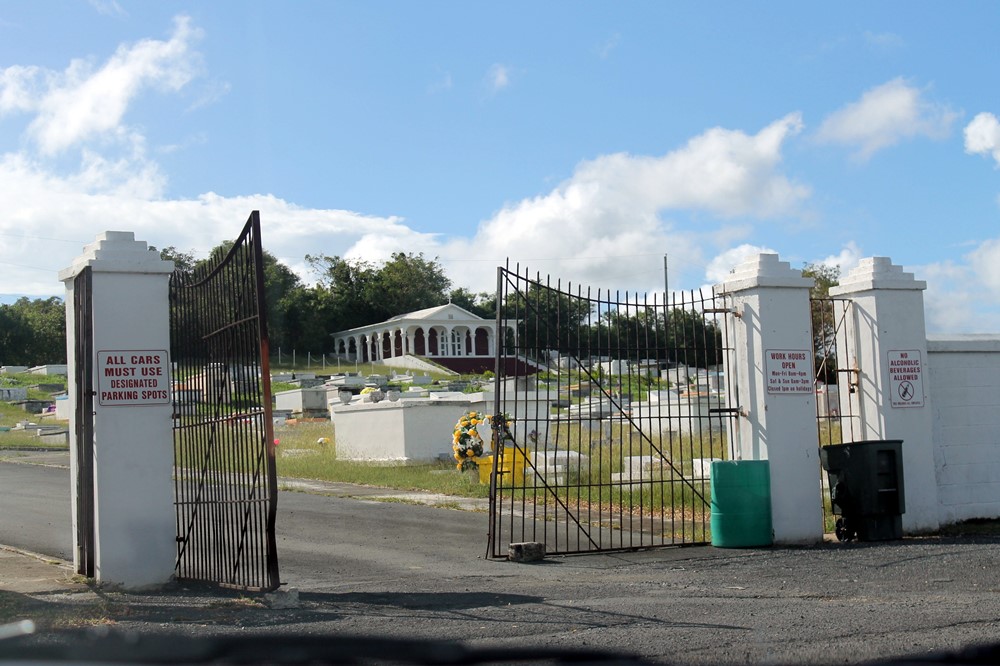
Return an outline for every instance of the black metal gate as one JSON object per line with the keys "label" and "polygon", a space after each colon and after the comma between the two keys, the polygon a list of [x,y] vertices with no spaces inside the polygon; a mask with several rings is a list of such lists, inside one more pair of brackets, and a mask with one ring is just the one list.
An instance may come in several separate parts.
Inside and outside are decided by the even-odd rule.
{"label": "black metal gate", "polygon": [[175,379],[174,402],[175,491],[178,551],[175,574],[180,578],[203,580],[244,589],[271,590],[279,586],[275,531],[277,490],[268,350],[259,214],[255,210],[226,256],[213,258],[192,272],[176,271],[170,281],[171,325],[171,350]]}
{"label": "black metal gate", "polygon": [[[856,441],[860,435],[860,415],[854,412],[855,399],[854,395],[858,389],[860,372],[856,357],[850,356],[853,348],[849,341],[853,333],[853,300],[827,297],[810,299],[816,374],[817,429],[820,446],[824,446]],[[820,468],[820,484],[824,514],[824,532],[834,532],[835,518],[831,508],[827,473]]]}
{"label": "black metal gate", "polygon": [[855,441],[855,431],[860,425],[859,417],[853,411],[853,396],[858,387],[859,371],[856,358],[850,356],[851,347],[849,340],[853,303],[850,299],[830,298],[815,298],[810,301],[812,314],[813,342],[815,358],[817,397],[817,420],[820,444],[824,445]]}
{"label": "black metal gate", "polygon": [[735,385],[721,369],[729,349],[726,319],[714,293],[686,292],[667,302],[660,296],[583,291],[501,268],[498,275],[496,390],[493,421],[493,472],[491,478],[489,552],[491,557],[505,557],[512,542],[543,542],[548,553],[575,553],[703,543],[709,541],[710,497],[709,471],[711,460],[732,458],[727,435],[738,412]]}
{"label": "black metal gate", "polygon": [[76,551],[77,573],[90,578],[95,577],[96,547],[94,488],[94,362],[92,284],[92,269],[88,265],[74,279],[73,295],[74,303],[75,406],[76,490]]}

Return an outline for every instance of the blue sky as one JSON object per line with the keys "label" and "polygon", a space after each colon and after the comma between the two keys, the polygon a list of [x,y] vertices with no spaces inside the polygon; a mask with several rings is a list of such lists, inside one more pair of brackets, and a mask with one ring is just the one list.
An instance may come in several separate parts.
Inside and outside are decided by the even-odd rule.
{"label": "blue sky", "polygon": [[1000,331],[1000,71],[993,60],[1000,3],[849,2],[815,7],[801,3],[547,2],[132,2],[128,0],[0,2],[0,297],[62,295],[56,274],[103,230],[127,230],[158,248],[171,245],[200,255],[236,234],[252,208],[262,212],[264,247],[310,280],[304,255],[321,253],[377,261],[398,250],[439,258],[455,285],[479,291],[495,287],[495,267],[508,259],[564,282],[637,292],[663,290],[663,255],[670,255],[671,288],[693,288],[718,282],[742,256],[772,250],[797,268],[808,262],[838,263],[845,272],[863,256],[888,256],[927,283],[928,328],[933,331]]}

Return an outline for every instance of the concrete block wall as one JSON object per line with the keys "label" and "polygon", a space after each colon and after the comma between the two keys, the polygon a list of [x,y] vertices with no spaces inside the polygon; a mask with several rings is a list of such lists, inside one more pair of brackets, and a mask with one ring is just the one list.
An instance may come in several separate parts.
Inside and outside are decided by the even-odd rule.
{"label": "concrete block wall", "polygon": [[935,461],[941,523],[946,524],[970,519],[1000,517],[1000,409],[1000,335],[985,336],[941,336],[928,338],[928,372],[929,388],[934,397],[933,410],[933,438],[935,445]]}

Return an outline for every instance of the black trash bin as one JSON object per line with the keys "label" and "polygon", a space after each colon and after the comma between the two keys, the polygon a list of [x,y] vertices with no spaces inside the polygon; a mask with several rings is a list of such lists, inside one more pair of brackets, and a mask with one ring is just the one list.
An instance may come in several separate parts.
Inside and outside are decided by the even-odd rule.
{"label": "black trash bin", "polygon": [[820,453],[822,465],[828,476],[833,512],[838,516],[836,533],[841,542],[856,538],[861,541],[902,539],[902,525],[901,516],[905,512],[901,440],[869,440],[844,444],[823,446]]}

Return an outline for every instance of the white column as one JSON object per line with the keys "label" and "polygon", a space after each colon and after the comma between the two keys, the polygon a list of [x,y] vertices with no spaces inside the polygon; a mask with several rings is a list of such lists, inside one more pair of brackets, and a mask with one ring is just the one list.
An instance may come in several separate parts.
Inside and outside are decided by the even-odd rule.
{"label": "white column", "polygon": [[736,379],[741,405],[746,415],[737,420],[734,446],[738,457],[744,460],[768,460],[770,464],[772,515],[775,544],[813,543],[822,540],[823,529],[818,448],[809,290],[813,283],[773,254],[762,254],[736,267],[728,280],[717,288],[728,296],[726,303],[737,313],[730,326],[735,351],[728,370]]}
{"label": "white column", "polygon": [[[95,377],[94,432],[95,577],[100,582],[136,588],[165,584],[172,577],[176,553],[176,525],[172,482],[173,440],[170,384],[168,283],[174,262],[164,261],[130,232],[104,232],[71,265],[58,274],[65,285],[68,320],[67,345],[72,363],[76,363],[73,321],[73,279],[88,265],[92,271],[93,339]],[[75,481],[79,465],[75,442],[71,443],[71,478]],[[137,388],[121,379],[150,378],[155,386]],[[69,397],[76,402],[75,372],[69,372]],[[71,437],[75,440],[75,425],[70,426]],[[75,542],[77,516],[73,513]]]}
{"label": "white column", "polygon": [[853,300],[854,349],[847,352],[859,368],[859,387],[852,397],[854,411],[861,417],[861,440],[902,439],[902,446],[905,511],[902,518],[904,532],[911,533],[933,531],[939,527],[938,501],[932,435],[932,410],[927,378],[927,349],[923,296],[926,285],[885,257],[865,258],[831,291],[831,295]]}

